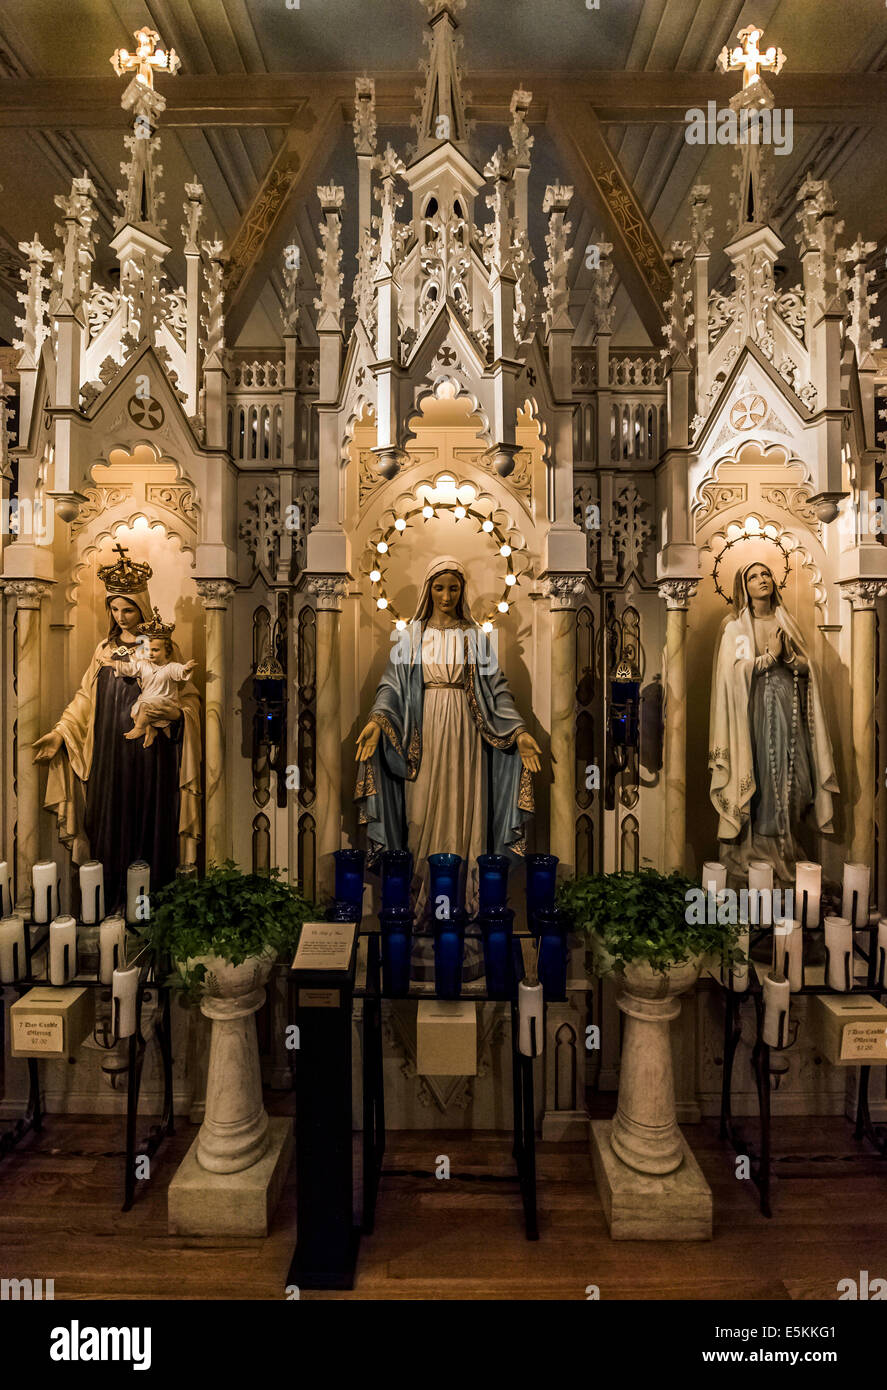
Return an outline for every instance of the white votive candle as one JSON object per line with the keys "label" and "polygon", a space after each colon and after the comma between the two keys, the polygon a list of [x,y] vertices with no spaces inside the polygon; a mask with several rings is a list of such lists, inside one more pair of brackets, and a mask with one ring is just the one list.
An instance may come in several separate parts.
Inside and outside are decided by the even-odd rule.
{"label": "white votive candle", "polygon": [[52,985],[65,985],[77,975],[77,939],[75,918],[68,916],[59,916],[50,924],[49,937],[49,978]]}
{"label": "white votive candle", "polygon": [[[737,993],[745,992],[748,988],[749,978],[749,967],[747,963],[733,965],[730,970],[730,986]],[[750,947],[750,930],[746,927],[741,932],[736,943],[737,948],[747,959]]]}
{"label": "white votive candle", "polygon": [[59,868],[53,861],[42,861],[33,865],[32,878],[34,902],[34,923],[45,924],[52,922],[59,914]]}
{"label": "white votive candle", "polygon": [[150,865],[144,861],[136,861],[130,865],[127,872],[126,921],[131,924],[148,919],[148,898],[150,886]]}
{"label": "white votive candle", "polygon": [[824,920],[825,942],[827,957],[827,985],[838,992],[848,992],[853,982],[851,964],[853,944],[852,926],[849,919],[835,916],[826,916]]}
{"label": "white votive candle", "polygon": [[519,1050],[523,1056],[534,1057],[539,1056],[543,1050],[543,988],[541,984],[529,985],[522,981],[518,985],[519,1038]]}
{"label": "white votive candle", "polygon": [[841,917],[850,921],[855,929],[866,926],[868,922],[868,905],[870,886],[870,869],[868,865],[857,863],[847,863],[844,867],[842,906]]}
{"label": "white votive candle", "polygon": [[748,886],[750,898],[753,893],[758,893],[758,910],[756,915],[750,903],[751,919],[761,924],[769,924],[772,920],[773,866],[765,861],[751,860],[748,866]]}
{"label": "white votive candle", "polygon": [[80,866],[79,875],[81,898],[81,918],[84,924],[100,923],[105,914],[103,865],[98,861],[86,861]]}
{"label": "white votive candle", "polygon": [[703,864],[702,877],[702,884],[707,894],[712,893],[716,896],[727,887],[727,871],[726,866],[716,861],[707,861]]}
{"label": "white votive candle", "polygon": [[[818,927],[820,914],[822,869],[818,863],[807,861],[797,861],[796,866],[796,883],[795,881],[797,919],[809,928]],[[806,900],[806,916],[803,910]]]}
{"label": "white votive candle", "polygon": [[126,946],[126,928],[123,916],[114,916],[105,919],[101,924],[99,933],[100,959],[99,977],[102,984],[111,984],[114,971],[125,966]]}
{"label": "white votive candle", "polygon": [[12,878],[7,861],[0,861],[0,917],[7,918],[13,915],[12,884]]}
{"label": "white votive candle", "polygon": [[774,924],[774,967],[776,975],[788,977],[791,993],[799,992],[803,986],[803,933],[798,921],[781,921]]}
{"label": "white votive candle", "polygon": [[114,1013],[115,1030],[117,1038],[128,1038],[136,1032],[136,1008],[139,974],[139,966],[129,969],[114,969],[112,979],[112,1005]]}
{"label": "white votive candle", "polygon": [[23,919],[15,915],[9,915],[0,920],[0,984],[12,984],[26,975],[25,936],[25,928]]}
{"label": "white votive candle", "polygon": [[779,1049],[786,1045],[788,1030],[790,999],[790,987],[788,978],[777,978],[769,973],[763,980],[764,1015],[762,1034],[764,1042],[771,1047]]}

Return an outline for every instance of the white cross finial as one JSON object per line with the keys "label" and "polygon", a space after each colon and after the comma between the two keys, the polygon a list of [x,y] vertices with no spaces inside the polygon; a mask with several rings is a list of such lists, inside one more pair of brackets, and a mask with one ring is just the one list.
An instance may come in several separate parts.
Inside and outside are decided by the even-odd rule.
{"label": "white cross finial", "polygon": [[133,33],[137,43],[136,52],[132,53],[125,49],[117,49],[110,59],[118,76],[134,71],[137,80],[149,88],[154,89],[154,71],[166,71],[173,75],[178,72],[181,65],[180,60],[173,49],[166,51],[158,47],[160,36],[158,32],[146,26]]}
{"label": "white cross finial", "polygon": [[763,34],[763,30],[753,24],[738,32],[739,45],[730,51],[725,45],[718,58],[718,69],[724,73],[741,68],[743,72],[743,90],[759,82],[761,77],[761,69],[768,68],[778,75],[784,63],[785,56],[781,49],[771,46],[763,52],[759,47],[759,41]]}

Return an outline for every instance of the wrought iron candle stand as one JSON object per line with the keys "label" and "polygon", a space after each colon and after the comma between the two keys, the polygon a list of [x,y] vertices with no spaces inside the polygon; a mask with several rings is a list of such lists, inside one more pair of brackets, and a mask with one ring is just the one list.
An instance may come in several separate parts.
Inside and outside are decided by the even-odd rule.
{"label": "wrought iron candle stand", "polygon": [[[141,1158],[152,1159],[167,1136],[174,1134],[170,990],[156,974],[153,963],[146,961],[141,965],[136,996],[135,1028],[128,1041],[126,1135],[123,1212],[129,1211],[133,1205],[136,1187],[136,1161]],[[151,1002],[152,991],[157,993],[159,1010],[153,1024],[162,1059],[163,1099],[160,1122],[152,1127],[141,1145],[137,1147],[138,1102],[147,1040],[142,1034],[142,1007]],[[49,926],[31,943],[31,920],[25,920],[25,973],[21,978],[3,988],[15,988],[20,999],[33,986],[52,988],[77,987],[105,993],[106,999],[97,998],[97,1003],[112,999],[112,988],[97,977],[79,974],[62,986],[53,986],[48,979],[34,975],[34,960],[49,947]],[[10,1153],[29,1132],[41,1133],[45,1124],[40,1092],[39,1058],[29,1057],[28,1062],[29,1089],[25,1113],[0,1135],[0,1159]],[[93,1039],[101,1049],[111,1052],[120,1040],[113,1021],[111,1028],[105,1027],[100,1033],[94,1024]],[[137,956],[129,965],[133,968],[138,962]]]}
{"label": "wrought iron candle stand", "polygon": [[[764,1004],[762,988],[753,963],[749,967],[748,989],[739,991],[732,987],[730,974],[718,981],[726,997],[722,1091],[720,1117],[720,1138],[729,1141],[735,1152],[749,1158],[751,1166],[751,1179],[759,1194],[760,1211],[767,1217],[772,1217],[771,1182],[773,1165],[810,1162],[811,1156],[773,1154],[770,1098],[773,1049],[763,1040]],[[742,1027],[741,1013],[743,1002],[750,998],[755,1008],[755,1039],[751,1059],[758,1101],[760,1125],[760,1152],[756,1153],[737,1127],[732,1112],[732,1075]],[[878,925],[869,923],[866,927],[853,929],[851,959],[857,955],[866,962],[867,980],[842,993],[848,995],[873,995],[879,999],[887,995],[887,980],[880,984],[877,976],[878,954],[877,943]],[[853,1138],[857,1141],[865,1140],[873,1146],[878,1157],[887,1160],[887,1127],[873,1124],[869,1104],[870,1066],[861,1063]],[[806,895],[801,926],[804,960],[801,990],[793,991],[791,998],[837,993],[826,983],[807,984],[807,948],[810,938],[825,937],[822,924],[811,928],[806,925]],[[855,937],[860,931],[869,931],[868,950],[856,944]],[[799,1026],[796,1022],[782,1053],[797,1043]],[[772,926],[755,933],[751,947],[772,934]],[[820,1162],[836,1156],[827,1154],[815,1156]],[[854,892],[852,922],[856,915],[856,896]],[[821,921],[825,916],[823,899]]]}

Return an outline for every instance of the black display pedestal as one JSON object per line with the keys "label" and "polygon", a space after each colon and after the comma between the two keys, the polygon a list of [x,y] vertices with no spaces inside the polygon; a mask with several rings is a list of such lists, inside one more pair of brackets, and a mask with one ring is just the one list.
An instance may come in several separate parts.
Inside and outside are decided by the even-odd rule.
{"label": "black display pedestal", "polygon": [[352,1289],[361,1230],[354,1220],[351,1094],[352,1041],[352,1006],[357,948],[357,930],[345,969],[298,968],[295,963],[290,978],[294,1019],[299,1029],[299,1046],[296,1053],[295,1124],[297,1187],[297,1244],[287,1282],[306,1289]]}

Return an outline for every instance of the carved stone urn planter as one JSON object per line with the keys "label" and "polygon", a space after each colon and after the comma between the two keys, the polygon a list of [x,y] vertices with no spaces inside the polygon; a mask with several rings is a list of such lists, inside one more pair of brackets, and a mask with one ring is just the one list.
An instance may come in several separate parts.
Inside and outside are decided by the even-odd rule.
{"label": "carved stone urn planter", "polygon": [[200,1166],[213,1173],[233,1173],[249,1168],[261,1159],[269,1145],[269,1119],[264,1107],[255,1015],[265,1000],[265,988],[277,953],[269,947],[264,952],[235,965],[217,956],[207,955],[187,959],[189,971],[200,964],[206,966],[200,1008],[212,1023],[204,1119],[198,1135],[196,1155]]}
{"label": "carved stone urn planter", "polygon": [[615,1154],[631,1168],[640,1173],[664,1175],[679,1169],[684,1157],[684,1143],[676,1120],[673,1066],[669,1032],[670,1022],[680,1014],[679,996],[696,984],[703,957],[697,956],[668,968],[666,972],[656,971],[645,961],[626,962],[617,1004],[625,1017],[617,1109],[612,1126],[610,1141]]}

